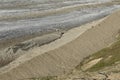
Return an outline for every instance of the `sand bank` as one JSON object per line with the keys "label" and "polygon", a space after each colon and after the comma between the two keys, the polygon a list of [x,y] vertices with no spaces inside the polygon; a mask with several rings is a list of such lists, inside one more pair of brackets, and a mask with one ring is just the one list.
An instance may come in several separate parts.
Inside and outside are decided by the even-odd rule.
{"label": "sand bank", "polygon": [[120,17],[120,12],[117,12],[113,14],[104,19],[87,24],[74,29],[70,30],[62,36],[63,37],[49,44],[42,46],[43,47],[34,48],[26,52],[23,51],[22,53],[27,53],[8,65],[0,69],[0,79],[3,80],[16,80],[23,79],[23,80],[27,78],[43,76],[52,75],[58,75],[68,71],[72,69],[77,65],[78,65],[83,58],[101,49],[106,47],[111,43],[116,41],[116,35],[117,35],[120,28],[120,24],[119,22],[120,20],[119,15]]}

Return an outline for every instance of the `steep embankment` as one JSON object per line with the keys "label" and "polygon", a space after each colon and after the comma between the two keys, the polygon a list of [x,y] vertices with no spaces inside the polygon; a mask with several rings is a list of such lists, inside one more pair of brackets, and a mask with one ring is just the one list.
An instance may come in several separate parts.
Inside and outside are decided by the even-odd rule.
{"label": "steep embankment", "polygon": [[[2,44],[3,48],[4,49],[0,49],[0,67],[2,67],[8,64],[13,61],[17,58],[20,57],[20,56],[25,54],[23,51],[27,52],[29,50],[36,47],[39,47],[45,44],[48,44],[62,37],[63,32],[55,32],[51,33],[41,36],[30,39],[22,42],[17,41],[19,42],[17,43],[15,43],[15,40],[11,40],[16,44],[14,44],[8,47],[4,48],[5,43],[3,46]],[[8,43],[10,42],[6,43],[6,44],[10,44]]]}
{"label": "steep embankment", "polygon": [[64,34],[62,38],[51,43],[47,45],[45,45],[39,48],[35,48],[28,51],[29,52],[24,52],[28,54],[26,54],[14,61],[12,63],[5,67],[1,68],[0,73],[0,79],[3,80],[16,80],[29,78],[34,77],[44,76],[51,75],[57,75],[63,73],[72,69],[77,65],[78,65],[83,58],[101,49],[106,47],[111,43],[115,41],[116,41],[116,35],[117,35],[120,28],[120,24],[119,22],[120,20],[119,15],[120,17],[120,12],[117,12],[113,14],[107,17],[108,18],[102,21],[98,21],[97,24],[90,24],[79,27],[72,30],[68,31],[68,33]]}

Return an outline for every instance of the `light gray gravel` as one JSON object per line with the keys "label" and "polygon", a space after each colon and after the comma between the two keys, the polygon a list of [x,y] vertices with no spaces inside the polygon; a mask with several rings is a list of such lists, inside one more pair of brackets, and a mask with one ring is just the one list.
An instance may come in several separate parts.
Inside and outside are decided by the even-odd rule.
{"label": "light gray gravel", "polygon": [[[38,18],[26,19],[26,17],[23,19],[13,21],[1,20],[0,23],[0,40],[13,38],[22,36],[26,35],[30,35],[34,33],[39,33],[46,32],[51,30],[60,29],[64,29],[68,28],[69,29],[73,27],[76,27],[88,22],[101,18],[108,15],[109,14],[114,10],[119,9],[120,7],[119,5],[110,5],[112,6],[104,7],[94,8],[80,9],[68,12],[69,13],[62,13],[53,15],[49,15],[44,17]],[[0,18],[1,16],[3,17],[17,15],[15,16],[20,15],[26,13],[26,12],[32,14],[30,13],[42,12],[45,10],[55,10],[59,8],[81,4],[81,5],[86,4],[84,5],[89,4],[104,3],[111,0],[108,0],[72,0],[36,0],[29,0],[31,1],[25,0],[0,0],[0,4],[2,4],[0,7]]]}

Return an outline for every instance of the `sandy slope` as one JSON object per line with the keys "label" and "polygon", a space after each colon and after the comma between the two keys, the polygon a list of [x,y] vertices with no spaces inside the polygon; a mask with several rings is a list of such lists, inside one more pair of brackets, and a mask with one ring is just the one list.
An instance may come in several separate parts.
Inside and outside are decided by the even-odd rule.
{"label": "sandy slope", "polygon": [[[39,48],[35,48],[25,53],[28,53],[19,58],[18,59],[7,66],[3,68],[0,69],[0,80],[16,80],[28,78],[33,77],[43,76],[50,75],[57,75],[63,73],[72,69],[85,57],[107,46],[116,40],[115,36],[116,36],[120,28],[120,24],[119,22],[120,20],[119,15],[120,17],[120,12],[117,12],[107,17],[107,19],[106,19],[102,21],[102,20],[85,25],[78,28],[73,29],[64,34],[62,38],[51,43],[47,45],[45,45]],[[24,51],[22,52],[24,53]]]}

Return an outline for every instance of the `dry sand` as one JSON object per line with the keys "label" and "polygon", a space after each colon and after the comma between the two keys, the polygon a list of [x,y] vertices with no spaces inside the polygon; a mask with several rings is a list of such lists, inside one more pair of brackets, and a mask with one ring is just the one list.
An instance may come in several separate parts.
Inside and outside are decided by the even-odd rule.
{"label": "dry sand", "polygon": [[12,62],[8,65],[0,69],[0,80],[24,80],[27,78],[44,76],[51,75],[59,75],[72,69],[77,65],[78,65],[83,58],[101,49],[106,47],[111,43],[116,41],[116,35],[117,35],[120,28],[120,24],[119,22],[120,20],[119,15],[120,17],[120,13],[119,11],[111,15],[104,19],[87,24],[71,30],[64,34],[61,39],[59,39],[49,44],[42,46],[43,47],[34,48],[26,52],[22,51],[22,53],[27,53],[16,60]]}
{"label": "dry sand", "polygon": [[[38,37],[38,36],[34,38],[21,42],[17,41],[19,42],[15,44],[15,43],[8,47],[0,49],[0,67],[2,67],[8,64],[13,61],[17,58],[21,56],[22,55],[23,55],[29,50],[33,48],[42,46],[43,45],[48,44],[60,38],[62,38],[60,37],[64,34],[61,32],[54,32],[52,33],[51,33],[41,36]],[[13,42],[18,42],[14,40]],[[24,51],[26,52],[23,52]]]}
{"label": "dry sand", "polygon": [[95,59],[86,64],[85,64],[80,68],[85,71],[95,65],[103,59],[104,58],[97,58],[99,59]]}

